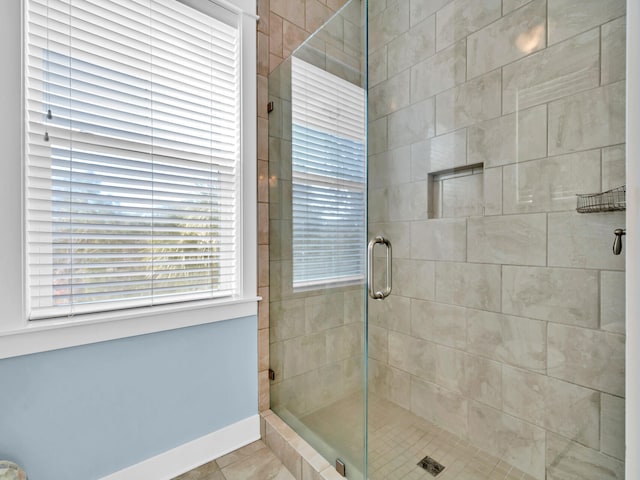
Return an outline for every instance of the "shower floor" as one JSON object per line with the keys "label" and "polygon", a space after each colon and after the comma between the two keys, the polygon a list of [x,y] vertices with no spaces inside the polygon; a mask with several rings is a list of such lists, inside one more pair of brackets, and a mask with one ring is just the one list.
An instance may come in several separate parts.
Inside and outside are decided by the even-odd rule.
{"label": "shower floor", "polygon": [[[371,396],[369,402],[369,480],[376,480],[488,480],[534,480],[533,478],[500,459],[487,454],[467,442],[402,408],[388,401]],[[354,465],[362,465],[361,454],[363,449],[362,416],[362,394],[356,394],[304,417],[299,420],[325,442],[332,445],[341,456]],[[431,457],[444,466],[444,470],[435,477],[416,464],[426,456]],[[359,472],[352,476],[347,470],[348,478],[363,478]]]}

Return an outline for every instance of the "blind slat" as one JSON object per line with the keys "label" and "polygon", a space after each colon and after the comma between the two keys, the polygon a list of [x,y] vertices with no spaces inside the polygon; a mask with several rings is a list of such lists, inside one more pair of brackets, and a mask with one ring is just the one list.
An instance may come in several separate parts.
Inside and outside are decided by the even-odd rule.
{"label": "blind slat", "polygon": [[292,173],[293,223],[293,284],[300,287],[338,281],[359,281],[363,275],[364,265],[362,253],[365,239],[365,200],[364,115],[365,97],[363,89],[302,61],[294,57],[292,62]]}
{"label": "blind slat", "polygon": [[27,137],[27,245],[31,319],[45,318],[234,295],[237,282],[238,169],[240,148],[239,81],[239,30],[230,24],[230,12],[220,10],[220,21],[173,0],[104,0],[28,0],[26,17],[27,43],[25,50]]}

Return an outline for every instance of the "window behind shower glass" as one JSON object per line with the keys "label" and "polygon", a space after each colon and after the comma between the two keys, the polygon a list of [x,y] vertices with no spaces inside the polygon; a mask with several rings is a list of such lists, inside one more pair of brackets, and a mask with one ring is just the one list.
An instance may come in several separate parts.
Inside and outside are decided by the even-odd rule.
{"label": "window behind shower glass", "polygon": [[366,189],[365,152],[365,94],[362,88],[293,56],[292,61],[292,114],[293,286],[298,288],[319,285],[362,281],[364,273],[363,248],[365,240],[365,211]]}

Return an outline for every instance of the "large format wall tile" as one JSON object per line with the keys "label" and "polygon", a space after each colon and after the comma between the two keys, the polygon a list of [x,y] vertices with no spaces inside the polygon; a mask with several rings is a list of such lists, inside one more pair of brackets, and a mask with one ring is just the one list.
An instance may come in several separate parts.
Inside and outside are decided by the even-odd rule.
{"label": "large format wall tile", "polygon": [[496,408],[502,408],[502,392],[503,388],[502,375],[503,364],[474,355],[465,354],[464,359],[463,383],[460,388],[467,397]]}
{"label": "large format wall tile", "polygon": [[370,88],[377,85],[388,78],[387,73],[388,69],[387,68],[388,63],[387,60],[387,47],[385,46],[374,52],[369,53],[368,60],[368,80]]}
{"label": "large format wall tile", "polygon": [[505,166],[503,171],[504,179],[504,190],[503,194],[504,208],[504,213],[529,212],[546,212],[566,210],[572,210],[576,208],[576,193],[589,193],[599,191],[601,162],[599,149],[526,162]]}
{"label": "large format wall tile", "polygon": [[402,109],[393,113],[388,116],[388,144],[389,148],[393,148],[414,143],[425,139],[434,136],[435,132],[435,124],[434,120],[435,112],[435,101],[431,98]]}
{"label": "large format wall tile", "polygon": [[597,26],[624,14],[626,10],[626,4],[625,0],[548,0],[549,43],[553,44]]}
{"label": "large format wall tile", "polygon": [[507,64],[546,47],[546,0],[534,0],[525,6],[507,15],[468,37],[467,77],[472,78]]}
{"label": "large format wall tile", "polygon": [[510,12],[516,9],[521,7],[526,4],[532,1],[533,0],[503,0],[503,15],[505,15]]}
{"label": "large format wall tile", "polygon": [[362,298],[362,286],[355,286],[355,287],[344,292],[344,318],[346,324],[355,323],[360,323],[364,322],[364,315],[365,307]]}
{"label": "large format wall tile", "polygon": [[600,328],[615,333],[626,334],[625,317],[625,272],[602,271],[600,274]]}
{"label": "large format wall tile", "polygon": [[387,0],[368,0],[368,17],[372,18],[380,14],[387,6]]}
{"label": "large format wall tile", "polygon": [[411,300],[411,335],[433,342],[461,349],[466,348],[466,309],[463,307],[438,303],[427,301]]}
{"label": "large format wall tile", "polygon": [[435,383],[449,390],[461,392],[465,374],[465,354],[463,351],[441,345],[435,345]]}
{"label": "large format wall tile", "polygon": [[270,5],[270,10],[282,18],[286,18],[301,28],[305,27],[305,0],[271,0]]}
{"label": "large format wall tile", "polygon": [[399,185],[393,185],[388,188],[388,215],[387,220],[402,221],[410,221],[427,219],[428,215],[428,185],[426,181],[415,182]]}
{"label": "large format wall tile", "polygon": [[388,356],[389,352],[388,343],[388,329],[373,325],[369,325],[368,330],[368,353],[369,357],[384,363],[388,363]]}
{"label": "large format wall tile", "polygon": [[500,116],[501,75],[500,71],[496,70],[439,94],[436,98],[436,130],[438,135],[460,128],[468,126],[480,121]]}
{"label": "large format wall tile", "polygon": [[435,267],[434,262],[417,260],[403,260],[397,259],[393,261],[393,270],[392,274],[393,288],[397,295],[418,299],[427,300],[433,300],[435,296],[434,288],[435,286]]}
{"label": "large format wall tile", "polygon": [[384,301],[369,299],[369,310],[368,308],[369,321],[371,324],[383,327],[392,331],[409,334],[411,326],[411,299],[396,295],[390,295]]}
{"label": "large format wall tile", "polygon": [[411,258],[427,260],[456,261],[466,261],[466,219],[432,219],[421,222],[412,222],[411,227]]}
{"label": "large format wall tile", "polygon": [[409,105],[410,98],[409,93],[410,72],[406,71],[392,77],[369,90],[368,110],[369,118],[374,120],[393,112],[401,109]]}
{"label": "large format wall tile", "polygon": [[600,393],[595,391],[543,375],[503,366],[503,387],[504,411],[515,416],[572,439],[592,448],[599,449],[600,443],[599,417],[600,413]]}
{"label": "large format wall tile", "polygon": [[[369,387],[371,392],[397,404],[407,409],[411,408],[410,400],[411,396],[411,377],[409,373],[391,367],[375,360],[369,360]],[[360,382],[362,377],[359,377]]]}
{"label": "large format wall tile", "polygon": [[297,25],[286,20],[283,20],[283,28],[282,37],[283,47],[283,54],[285,57],[289,57],[295,49],[303,43],[307,35],[304,29],[297,26]]}
{"label": "large format wall tile", "polygon": [[503,203],[503,169],[499,167],[497,168],[485,168],[483,171],[484,216],[497,215],[501,215],[503,211],[502,207]]}
{"label": "large format wall tile", "polygon": [[605,394],[601,395],[601,450],[605,453],[619,459],[624,460],[625,456],[625,399]]}
{"label": "large format wall tile", "polygon": [[448,134],[436,136],[426,140],[416,143],[411,146],[411,177],[413,181],[427,179],[430,173],[448,170],[458,167],[465,166],[467,162],[467,133],[466,129],[461,129]]}
{"label": "large format wall tile", "polygon": [[531,106],[541,104],[583,90],[598,86],[600,81],[599,56],[599,30],[595,29],[519,60],[503,68],[503,112],[508,113]]}
{"label": "large format wall tile", "polygon": [[440,50],[450,45],[456,41],[481,28],[497,19],[501,17],[501,0],[476,0],[472,2],[465,0],[454,0],[437,12],[436,21],[436,27],[437,31],[436,35],[437,49]]}
{"label": "large format wall tile", "polygon": [[409,29],[409,2],[404,1],[393,2],[390,7],[376,15],[371,17],[368,30],[369,34],[369,50],[372,52],[387,44]]}
{"label": "large format wall tile", "polygon": [[457,392],[446,389],[432,383],[421,381],[413,377],[411,381],[411,411],[429,421],[461,436],[466,436],[467,428],[467,422],[468,400],[463,396]]}
{"label": "large format wall tile", "polygon": [[626,184],[625,144],[604,148],[602,150],[602,192]]}
{"label": "large format wall tile", "polygon": [[271,301],[275,301],[292,297],[293,291],[290,279],[292,276],[293,268],[292,261],[288,260],[282,261],[273,261],[269,263],[269,292]]}
{"label": "large format wall tile", "polygon": [[545,434],[544,430],[497,410],[472,401],[469,405],[469,437],[474,444],[480,445],[491,454],[503,459],[518,468],[524,471],[536,479],[541,480],[545,479]]}
{"label": "large format wall tile", "polygon": [[464,263],[438,262],[436,266],[436,300],[440,302],[494,311],[500,311],[501,268],[497,265],[491,265]]}
{"label": "large format wall tile", "polygon": [[549,155],[554,155],[593,148],[618,144],[625,142],[625,82],[621,81],[613,84],[573,95],[549,104]]}
{"label": "large format wall tile", "polygon": [[467,351],[493,359],[501,362],[535,371],[544,372],[546,365],[546,324],[541,321],[489,312],[474,310],[467,310]]}
{"label": "large format wall tile", "polygon": [[368,383],[368,387],[370,394],[378,395],[388,400],[388,386],[387,373],[390,367],[386,363],[380,362],[370,357],[367,359],[368,367],[368,375],[367,379]]}
{"label": "large format wall tile", "polygon": [[548,257],[548,266],[624,270],[625,254],[625,249],[623,248],[622,254],[617,256],[612,254],[612,246],[614,239],[614,230],[625,226],[625,212],[614,212],[591,214],[581,214],[573,212],[549,214],[548,219],[549,240]]}
{"label": "large format wall tile", "polygon": [[435,52],[435,16],[432,16],[414,26],[408,31],[395,39],[388,44],[388,69],[392,72],[400,72],[414,65],[425,58],[432,56]]}
{"label": "large format wall tile", "polygon": [[[386,379],[388,387],[388,399],[393,402],[408,410],[411,408],[411,375],[401,370],[393,368],[388,368],[386,375]],[[358,377],[358,381],[362,382],[362,377]],[[362,386],[360,382],[358,386]]]}
{"label": "large format wall tile", "polygon": [[[316,0],[306,0],[305,11],[305,29],[309,32],[314,32],[322,26],[325,22],[331,16],[332,12],[328,7]],[[331,20],[335,21],[336,19]]]}
{"label": "large format wall tile", "polygon": [[368,123],[368,133],[367,137],[368,143],[368,154],[374,154],[383,152],[387,149],[388,141],[388,122],[386,117]]}
{"label": "large format wall tile", "polygon": [[625,336],[599,331],[550,323],[548,327],[547,366],[549,375],[574,383],[616,395],[624,395],[625,383]]}
{"label": "large format wall tile", "polygon": [[626,52],[626,17],[623,16],[602,26],[602,45],[601,49],[602,61],[602,67],[601,82],[603,85],[621,80],[625,78],[626,70],[626,64],[625,60]]}
{"label": "large format wall tile", "polygon": [[388,345],[389,365],[396,368],[426,380],[435,381],[436,365],[436,345],[421,339],[414,338],[410,336],[393,332],[389,332]]}
{"label": "large format wall tile", "polygon": [[309,296],[305,300],[305,318],[306,334],[314,333],[344,324],[344,294],[340,292],[338,293],[333,293]]}
{"label": "large format wall tile", "polygon": [[284,379],[289,378],[314,370],[327,363],[326,362],[325,336],[322,332],[317,334],[297,337],[284,342],[282,373]]}
{"label": "large format wall tile", "polygon": [[284,340],[305,334],[305,304],[304,299],[290,299],[271,303],[270,308],[270,315],[272,319],[270,327],[270,336],[272,342]]}
{"label": "large format wall tile", "polygon": [[452,0],[409,0],[410,4],[410,8],[411,24],[414,25],[422,21],[426,18],[434,14]]}
{"label": "large format wall tile", "polygon": [[372,223],[380,223],[389,221],[389,216],[388,187],[381,188],[372,188],[369,190],[368,211],[368,220]]}
{"label": "large format wall tile", "polygon": [[619,461],[592,449],[587,448],[569,440],[547,432],[546,449],[547,480],[624,480],[624,463]]}
{"label": "large format wall tile", "polygon": [[364,329],[362,323],[352,323],[352,324],[340,326],[326,331],[326,338],[327,358],[329,362],[337,362],[345,360],[351,357],[359,357],[363,352],[362,346],[363,342],[363,333]]}
{"label": "large format wall tile", "polygon": [[373,189],[407,183],[411,181],[411,148],[408,146],[402,146],[397,148],[373,155],[369,155],[368,187]]}
{"label": "large format wall tile", "polygon": [[419,63],[413,65],[411,69],[411,101],[414,102],[430,97],[464,82],[466,73],[466,43],[461,41],[443,50]]}
{"label": "large format wall tile", "polygon": [[270,223],[269,230],[271,237],[269,244],[269,253],[271,261],[284,260],[291,260],[292,256],[292,220],[271,220]]}
{"label": "large format wall tile", "polygon": [[546,245],[547,237],[546,224],[547,220],[545,214],[528,214],[524,215],[474,217],[468,218],[467,235],[467,257],[469,262],[526,265],[546,265]]}
{"label": "large format wall tile", "polygon": [[542,105],[479,123],[469,127],[468,155],[470,164],[482,163],[487,167],[492,167],[520,162],[532,159],[545,157],[547,153],[547,111],[546,106]]}
{"label": "large format wall tile", "polygon": [[598,298],[598,272],[591,270],[504,266],[502,272],[502,311],[505,313],[561,323],[593,328],[598,328],[599,303]]}

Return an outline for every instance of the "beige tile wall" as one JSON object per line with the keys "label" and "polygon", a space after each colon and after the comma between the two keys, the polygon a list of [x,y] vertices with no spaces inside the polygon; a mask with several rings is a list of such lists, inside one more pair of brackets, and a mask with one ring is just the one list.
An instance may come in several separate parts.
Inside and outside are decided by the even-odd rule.
{"label": "beige tile wall", "polygon": [[[395,296],[370,306],[370,371],[373,390],[499,455],[538,478],[574,479],[623,478],[624,438],[624,256],[611,256],[611,229],[624,226],[624,214],[577,215],[574,211],[575,193],[614,187],[624,182],[624,2],[619,0],[454,0],[370,0],[370,97],[371,233],[387,233],[394,241]],[[260,293],[266,300],[260,304],[260,330],[269,327],[269,264],[279,284],[271,286],[273,312],[283,319],[272,330],[272,342],[291,341],[290,371],[303,381],[286,393],[293,396],[317,383],[311,364],[326,361],[327,334],[305,336],[318,307],[329,299],[333,318],[359,302],[342,291],[330,299],[288,298],[282,302],[283,278],[290,276],[291,264],[280,256],[284,239],[272,236],[269,260],[268,150],[279,153],[284,145],[267,143],[267,75],[341,4],[309,0],[259,0],[259,109]],[[428,173],[484,162],[482,198],[485,215],[428,220]],[[265,333],[260,334],[260,409],[269,406]],[[271,198],[272,219],[283,213],[281,198]],[[276,354],[270,364],[284,372],[284,356]]]}
{"label": "beige tile wall", "polygon": [[268,76],[285,58],[345,3],[346,0],[257,0],[257,13],[260,18],[257,27],[257,80],[258,116],[257,120],[258,140],[258,275],[258,294],[264,299],[259,303],[258,314],[258,334],[259,410],[264,411],[270,408],[269,381],[268,377],[269,361],[269,305],[270,301],[269,272],[269,156],[269,115],[267,111],[268,95]]}
{"label": "beige tile wall", "polygon": [[[599,191],[624,184],[625,40],[625,2],[621,0],[371,0],[369,4],[369,95],[370,235],[385,234],[394,244],[394,293],[386,302],[369,302],[371,390],[459,435],[539,479],[622,479],[624,474],[624,255],[612,255],[613,229],[624,228],[624,212],[577,214],[575,194]],[[431,183],[428,175],[482,162],[481,184],[472,175],[456,177],[450,185]],[[443,202],[435,216],[431,202],[436,198]]]}

